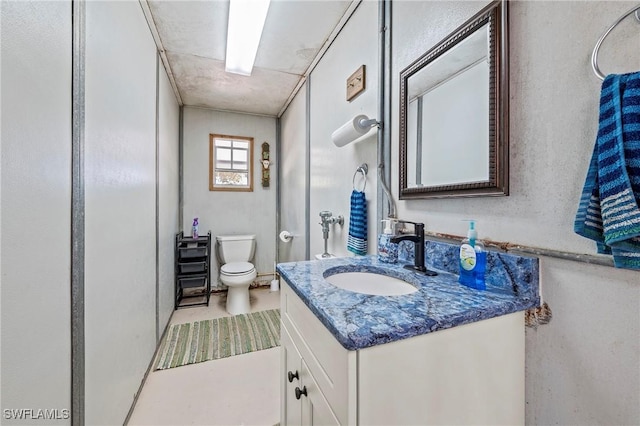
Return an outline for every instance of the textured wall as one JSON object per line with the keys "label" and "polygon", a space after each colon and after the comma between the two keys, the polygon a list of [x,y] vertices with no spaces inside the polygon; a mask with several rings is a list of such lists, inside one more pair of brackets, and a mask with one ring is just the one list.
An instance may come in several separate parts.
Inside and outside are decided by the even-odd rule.
{"label": "textured wall", "polygon": [[[1,166],[2,243],[1,248],[1,337],[2,409],[70,409],[70,296],[71,116],[71,2],[1,2],[2,105]],[[13,424],[3,411],[3,424]],[[68,419],[52,423],[70,424]]]}
{"label": "textured wall", "polygon": [[279,167],[280,177],[280,228],[277,230],[278,234],[285,229],[295,237],[290,242],[286,243],[278,239],[279,249],[280,249],[278,262],[298,261],[306,259],[306,249],[308,238],[306,234],[306,200],[306,183],[307,171],[306,167],[307,155],[306,110],[307,84],[306,82],[291,103],[281,118],[281,150],[282,156]]}
{"label": "textured wall", "polygon": [[158,330],[161,335],[174,308],[174,255],[175,235],[179,230],[180,226],[178,216],[179,204],[179,108],[171,85],[161,62],[159,63],[159,86],[158,97],[159,106],[158,163],[159,171],[158,178],[159,232],[158,236],[159,260],[158,269],[159,297]]}
{"label": "textured wall", "polygon": [[86,383],[86,424],[120,424],[124,420],[156,347],[156,270],[155,229],[156,141],[155,137],[156,87],[156,49],[140,6],[134,2],[88,2],[87,7],[85,173],[86,184],[85,285]]}
{"label": "textured wall", "polygon": [[[466,226],[460,219],[477,218],[480,237],[580,253],[595,253],[594,243],[573,234],[573,222],[596,134],[600,82],[591,71],[590,56],[595,43],[603,31],[636,3],[622,2],[510,2],[510,112],[510,161],[511,193],[510,197],[439,200],[402,201],[397,204],[400,218],[425,222],[427,230],[462,235]],[[527,422],[533,424],[636,424],[640,422],[640,290],[638,272],[554,260],[542,257],[541,261],[542,295],[554,311],[552,323],[527,332]],[[393,122],[398,123],[398,75],[403,68],[484,6],[484,2],[429,2],[393,1]],[[600,67],[605,72],[627,72],[640,69],[638,24],[629,18],[610,35],[601,50]],[[392,152],[395,179],[398,165],[398,132],[394,130]],[[391,186],[397,196],[396,179]]]}
{"label": "textured wall", "polygon": [[[310,110],[310,213],[310,253],[312,257],[323,252],[322,228],[319,224],[319,211],[330,210],[334,216],[342,215],[345,219],[344,226],[332,225],[329,237],[328,251],[339,256],[352,255],[346,249],[349,223],[350,197],[353,187],[353,176],[360,163],[368,163],[369,173],[365,192],[368,210],[368,253],[376,253],[376,218],[377,142],[375,128],[362,141],[339,148],[333,144],[330,134],[360,113],[377,119],[378,103],[378,53],[378,7],[376,2],[362,2],[347,24],[342,30],[311,75]],[[366,90],[350,102],[346,101],[346,79],[363,64],[366,65]],[[357,177],[355,182],[361,190],[361,178]]]}
{"label": "textured wall", "polygon": [[[511,196],[502,198],[484,198],[401,202],[405,215],[425,214],[427,229],[463,235],[466,225],[458,221],[472,213],[478,221],[478,228],[482,236],[537,246],[577,252],[593,252],[593,243],[573,233],[572,224],[594,142],[597,125],[597,113],[600,82],[591,71],[590,56],[595,43],[601,33],[634,3],[618,2],[513,2],[511,9],[510,51],[511,83],[510,157]],[[400,71],[419,55],[451,32],[467,18],[484,6],[484,2],[422,2],[400,1],[394,3],[393,49],[394,61],[392,106],[394,123],[398,121],[398,76]],[[640,68],[640,56],[633,45],[640,37],[630,20],[609,36],[601,49],[600,64],[603,70],[627,72]],[[393,133],[393,150],[394,166],[397,162],[398,131]],[[397,193],[396,183],[391,186]]]}
{"label": "textured wall", "polygon": [[[259,273],[272,273],[274,269],[276,236],[275,212],[276,176],[272,174],[270,187],[263,188],[261,182],[261,144],[266,141],[270,146],[270,157],[276,169],[280,166],[276,157],[275,118],[223,112],[196,108],[185,108],[183,129],[184,175],[184,219],[182,227],[186,235],[190,235],[193,217],[199,217],[200,234],[211,230],[213,239],[217,235],[248,234],[256,234],[256,251],[253,263]],[[209,191],[209,137],[210,133],[254,137],[254,175],[253,192]],[[212,286],[216,285],[218,278],[218,260],[212,256]]]}

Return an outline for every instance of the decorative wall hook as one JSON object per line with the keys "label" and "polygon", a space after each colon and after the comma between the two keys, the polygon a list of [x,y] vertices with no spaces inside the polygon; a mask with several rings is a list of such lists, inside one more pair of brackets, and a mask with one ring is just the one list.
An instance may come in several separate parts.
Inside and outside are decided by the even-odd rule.
{"label": "decorative wall hook", "polygon": [[269,145],[266,141],[262,145],[262,154],[261,158],[262,170],[262,186],[266,188],[270,186],[270,172],[269,168],[271,164],[270,159]]}
{"label": "decorative wall hook", "polygon": [[354,98],[365,90],[365,65],[361,65],[352,75],[348,77],[347,81],[346,92],[346,100],[349,101],[353,100]]}

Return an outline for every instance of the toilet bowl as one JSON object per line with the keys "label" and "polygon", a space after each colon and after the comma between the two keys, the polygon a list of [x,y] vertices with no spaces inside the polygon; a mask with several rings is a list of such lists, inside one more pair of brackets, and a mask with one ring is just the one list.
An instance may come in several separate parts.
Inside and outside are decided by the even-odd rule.
{"label": "toilet bowl", "polygon": [[227,312],[235,315],[250,312],[249,292],[248,290],[250,285],[256,277],[257,273],[254,265],[248,262],[234,262],[225,264],[221,267],[220,278],[223,284],[225,284],[228,288],[226,307]]}
{"label": "toilet bowl", "polygon": [[235,236],[220,236],[216,237],[217,245],[217,252],[219,263],[221,264],[219,277],[222,283],[228,287],[226,306],[226,311],[233,315],[249,313],[250,311],[249,286],[257,276],[257,272],[254,265],[249,262],[253,257],[255,250],[255,235],[237,235]]}

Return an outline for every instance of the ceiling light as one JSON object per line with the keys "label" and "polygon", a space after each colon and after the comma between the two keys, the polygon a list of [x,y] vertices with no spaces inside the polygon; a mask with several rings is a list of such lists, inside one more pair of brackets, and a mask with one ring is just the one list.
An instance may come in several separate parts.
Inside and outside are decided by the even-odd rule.
{"label": "ceiling light", "polygon": [[230,3],[228,27],[225,71],[248,76],[251,74],[269,6],[271,0],[231,0]]}

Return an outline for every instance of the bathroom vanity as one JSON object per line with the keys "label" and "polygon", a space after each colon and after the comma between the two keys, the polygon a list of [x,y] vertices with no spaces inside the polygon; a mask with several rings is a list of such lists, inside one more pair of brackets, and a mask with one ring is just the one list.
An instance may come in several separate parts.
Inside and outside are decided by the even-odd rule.
{"label": "bathroom vanity", "polygon": [[[330,425],[524,424],[524,326],[523,311],[538,304],[537,281],[537,259],[529,265],[535,269],[533,274],[517,260],[493,262],[496,280],[484,292],[458,285],[456,275],[440,268],[438,277],[420,276],[397,265],[381,264],[374,256],[279,264],[278,269],[283,278],[281,294],[282,350],[281,420],[283,425],[315,424]],[[348,291],[330,284],[325,278],[330,275],[356,271],[364,271],[398,278],[416,287],[418,291],[398,296],[381,296]],[[498,262],[505,268],[517,268],[500,275]],[[524,282],[503,282],[505,276]]]}

